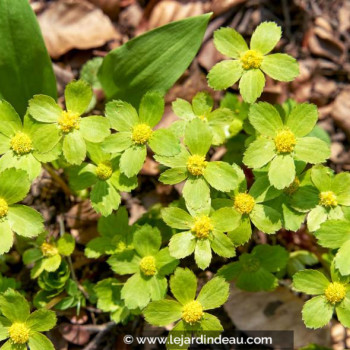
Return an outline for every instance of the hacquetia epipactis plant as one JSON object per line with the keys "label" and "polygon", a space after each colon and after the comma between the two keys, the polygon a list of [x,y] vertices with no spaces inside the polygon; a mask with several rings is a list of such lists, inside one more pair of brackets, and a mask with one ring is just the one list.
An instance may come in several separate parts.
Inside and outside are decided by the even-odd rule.
{"label": "hacquetia epipactis plant", "polygon": [[[208,74],[208,85],[215,90],[230,89],[237,81],[242,99],[227,91],[218,107],[208,92],[198,92],[191,101],[177,99],[172,103],[173,111],[180,119],[166,128],[158,127],[164,113],[164,91],[149,88],[135,103],[112,98],[99,115],[91,113],[96,103],[92,88],[99,78],[90,74],[90,66],[102,63],[92,60],[83,69],[80,80],[69,83],[65,90],[65,109],[58,105],[54,98],[41,94],[33,96],[22,118],[5,98],[0,103],[0,253],[6,255],[19,241],[24,262],[38,286],[33,302],[38,311],[30,314],[28,304],[13,283],[3,289],[0,298],[0,340],[9,339],[1,349],[53,349],[52,343],[39,332],[50,330],[56,321],[54,313],[45,309],[64,310],[94,304],[114,321],[123,324],[142,314],[151,325],[164,326],[176,322],[172,332],[223,331],[220,320],[209,311],[223,305],[229,297],[229,282],[233,281],[238,288],[249,291],[272,291],[283,278],[292,290],[315,296],[305,303],[302,314],[306,327],[321,328],[335,316],[345,327],[350,327],[350,177],[348,173],[336,174],[325,165],[330,155],[330,139],[317,125],[318,113],[316,105],[288,100],[282,106],[257,101],[263,91],[266,75],[281,82],[293,81],[299,74],[298,62],[287,54],[271,53],[281,37],[281,28],[273,22],[263,22],[255,30],[248,45],[242,36],[232,28],[221,28],[214,32],[214,44],[218,51],[229,57],[215,65]],[[64,229],[64,222],[60,221],[61,236],[57,238],[45,230],[43,219],[38,211],[19,203],[24,199],[43,167],[58,176],[56,170],[63,169],[62,180],[75,197],[89,199],[93,208],[100,216],[98,223],[99,236],[91,240],[85,247],[85,255],[90,259],[105,259],[110,266],[110,275],[94,283],[77,275],[71,263],[76,241]],[[131,192],[138,187],[138,175],[151,151],[161,170],[159,181],[168,185],[183,184],[181,197],[165,207],[156,206],[130,226],[126,207],[122,205],[121,192]],[[273,236],[282,228],[291,234],[303,227],[317,239],[319,246],[332,249],[326,254],[317,256],[307,251],[287,251]],[[210,270],[212,277],[198,292],[196,272]],[[252,246],[247,244],[257,230],[266,234],[266,244]],[[228,151],[222,160],[212,159],[213,148],[225,145]],[[211,269],[213,259],[221,264],[219,269]],[[254,181],[247,181],[246,175],[249,171]],[[235,148],[239,142],[244,148]]]}

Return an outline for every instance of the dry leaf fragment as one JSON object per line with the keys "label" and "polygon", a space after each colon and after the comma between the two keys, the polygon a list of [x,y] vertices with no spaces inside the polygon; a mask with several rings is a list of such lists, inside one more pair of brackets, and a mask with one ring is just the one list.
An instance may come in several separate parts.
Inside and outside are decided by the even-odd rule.
{"label": "dry leaf fragment", "polygon": [[117,33],[110,20],[102,11],[102,10],[83,0],[63,0],[52,3],[38,18],[43,34],[45,42],[51,57],[56,58],[73,49],[79,49],[84,50],[99,47],[109,41],[117,38]]}

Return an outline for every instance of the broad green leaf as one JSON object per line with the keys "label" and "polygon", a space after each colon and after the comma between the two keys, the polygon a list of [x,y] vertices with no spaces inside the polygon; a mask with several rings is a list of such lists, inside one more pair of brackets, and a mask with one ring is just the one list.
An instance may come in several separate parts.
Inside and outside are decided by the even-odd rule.
{"label": "broad green leaf", "polygon": [[321,206],[317,206],[309,212],[307,219],[307,225],[310,232],[313,232],[319,229],[320,225],[327,220],[327,210],[323,207]]}
{"label": "broad green leaf", "polygon": [[283,128],[283,123],[281,118],[277,110],[270,104],[266,102],[260,102],[251,106],[249,113],[249,121],[253,126],[260,134],[268,136],[274,138],[279,130]]}
{"label": "broad green leaf", "polygon": [[167,279],[163,276],[162,276],[158,274],[154,276],[147,280],[147,287],[150,294],[150,298],[154,301],[164,299],[166,295],[167,291]]}
{"label": "broad green leaf", "polygon": [[159,129],[154,131],[148,143],[153,152],[160,155],[165,156],[173,156],[179,153],[181,149],[180,148],[180,143],[178,139],[174,133],[170,130],[166,129]]}
{"label": "broad green leaf", "polygon": [[10,143],[11,139],[8,137],[2,134],[0,134],[0,154],[3,154],[9,151],[10,149]]}
{"label": "broad green leaf", "polygon": [[29,102],[29,106],[28,111],[31,117],[38,121],[46,123],[53,123],[57,122],[60,117],[62,113],[62,109],[58,105],[52,97],[44,95],[35,95]]}
{"label": "broad green leaf", "polygon": [[0,133],[10,138],[15,135],[16,132],[21,130],[22,126],[22,124],[21,120],[19,116],[13,107],[8,102],[4,100],[0,100]]}
{"label": "broad green leaf", "polygon": [[122,154],[120,161],[120,168],[121,172],[125,174],[128,177],[133,177],[133,176],[138,174],[142,167],[146,158],[146,147],[144,146],[133,146],[129,148]]}
{"label": "broad green leaf", "polygon": [[180,303],[184,305],[194,300],[196,295],[197,287],[197,279],[195,275],[192,271],[187,268],[176,268],[174,275],[170,279],[170,287],[172,292],[174,296]]}
{"label": "broad green leaf", "polygon": [[128,279],[122,288],[121,295],[125,302],[125,305],[130,309],[134,309],[138,308],[142,309],[147,306],[150,301],[150,294],[147,285],[147,281],[141,277],[141,275],[137,273]]}
{"label": "broad green leaf", "polygon": [[8,252],[11,248],[13,244],[14,236],[13,238],[13,233],[10,227],[8,222],[4,221],[2,222],[0,222],[0,229],[2,240],[1,238],[0,245],[0,254],[3,254]]}
{"label": "broad green leaf", "polygon": [[106,116],[109,120],[112,128],[118,131],[124,132],[130,132],[133,128],[139,121],[139,118],[136,109],[130,104],[120,100],[116,100],[118,101],[113,101],[106,104],[106,108],[105,112]]}
{"label": "broad green leaf", "polygon": [[11,289],[9,289],[5,293],[0,294],[0,309],[3,315],[11,321],[14,322],[25,322],[29,315],[30,311],[30,305],[22,295],[18,292]]}
{"label": "broad green leaf", "polygon": [[315,329],[316,328],[320,328],[324,326],[331,320],[333,314],[334,306],[328,302],[325,297],[320,295],[313,298],[307,301],[304,305],[302,312],[302,317],[306,327]]}
{"label": "broad green leaf", "polygon": [[197,118],[189,122],[186,127],[185,131],[185,135],[184,142],[192,154],[200,155],[205,156],[209,150],[212,142],[212,134],[208,125],[203,121]]}
{"label": "broad green leaf", "polygon": [[[200,326],[202,331],[217,332],[221,332],[224,330],[221,324],[219,319],[215,316],[212,315],[208,313],[204,313],[204,315],[201,321],[200,322]],[[218,333],[214,335],[218,336],[220,334]],[[213,336],[213,333],[211,333],[211,336]]]}
{"label": "broad green leaf", "polygon": [[271,185],[278,189],[283,189],[288,186],[292,183],[295,177],[295,165],[292,156],[288,155],[277,155],[271,162],[269,170],[268,175]]}
{"label": "broad green leaf", "polygon": [[236,261],[223,266],[219,269],[217,275],[224,278],[227,281],[231,281],[237,278],[241,272],[242,270],[242,265],[240,262]]}
{"label": "broad green leaf", "polygon": [[92,189],[90,196],[92,206],[97,212],[102,214],[103,216],[107,216],[111,214],[113,210],[117,210],[120,204],[121,200],[120,194],[116,191],[114,187],[107,182],[103,181],[97,181],[97,182]]}
{"label": "broad green leaf", "polygon": [[231,231],[238,227],[239,223],[240,223],[241,215],[232,207],[225,207],[217,210],[211,215],[211,219],[213,223],[214,227],[214,229],[222,232],[226,232]]}
{"label": "broad green leaf", "polygon": [[211,249],[210,242],[207,238],[202,240],[197,240],[197,241],[194,254],[195,254],[195,260],[197,265],[200,269],[205,270],[210,264],[212,257],[212,253]]}
{"label": "broad green leaf", "polygon": [[176,99],[176,100],[172,102],[172,108],[174,112],[178,117],[186,120],[190,120],[196,117],[195,116],[191,104],[187,101],[183,99],[179,98]]}
{"label": "broad green leaf", "polygon": [[54,346],[48,338],[42,334],[37,332],[33,332],[30,337],[29,340],[28,344],[31,350],[55,350]]}
{"label": "broad green leaf", "polygon": [[333,173],[331,169],[322,165],[318,165],[311,168],[311,178],[312,182],[315,186],[320,192],[326,191],[330,191],[332,188],[332,183]]}
{"label": "broad green leaf", "polygon": [[182,194],[186,202],[187,207],[191,214],[191,211],[195,211],[203,209],[210,208],[210,190],[209,186],[203,178],[199,177],[197,178],[188,178],[184,186]]}
{"label": "broad green leaf", "polygon": [[233,243],[227,235],[221,232],[217,231],[213,233],[213,238],[211,242],[211,246],[213,250],[217,255],[228,258],[235,256],[235,248]]}
{"label": "broad green leaf", "polygon": [[69,234],[64,234],[64,235],[60,237],[57,243],[57,247],[60,254],[67,256],[71,255],[73,252],[75,248],[75,241],[73,237]]}
{"label": "broad green leaf", "polygon": [[336,312],[338,319],[342,325],[348,328],[350,327],[350,323],[349,300],[347,296],[346,299],[347,297],[346,301],[347,301],[346,305],[343,306],[342,304],[338,306],[336,306]]}
{"label": "broad green leaf", "polygon": [[208,162],[203,175],[204,177],[211,186],[217,190],[224,192],[228,192],[234,190],[237,185],[237,176],[235,171],[233,167],[229,164],[225,162],[217,161],[212,162]]}
{"label": "broad green leaf", "polygon": [[241,64],[238,60],[225,60],[216,64],[210,71],[207,77],[208,79],[208,85],[212,88],[216,90],[221,90],[226,89],[230,87],[236,83],[241,77],[243,73],[243,70]]}
{"label": "broad green leaf", "polygon": [[306,136],[308,134],[312,131],[318,119],[318,113],[316,105],[307,103],[303,103],[297,105],[293,108],[291,112],[287,117],[286,124],[295,135],[295,136],[300,137]]}
{"label": "broad green leaf", "polygon": [[56,84],[56,80],[54,75],[51,61],[47,52],[35,14],[26,0],[19,0],[14,3],[12,0],[2,0],[0,6],[0,35],[1,39],[0,48],[0,97],[12,104],[20,115],[24,116],[29,100],[36,94],[45,94],[55,98],[57,97]]}
{"label": "broad green leaf", "polygon": [[27,249],[23,254],[22,259],[24,264],[27,265],[32,263],[42,258],[44,256],[39,248],[30,248],[32,249]]}
{"label": "broad green leaf", "polygon": [[82,163],[86,156],[86,145],[81,133],[77,130],[71,132],[64,137],[63,142],[63,152],[64,156],[68,163],[75,165],[78,165]]}
{"label": "broad green leaf", "polygon": [[193,110],[196,115],[199,116],[205,116],[209,114],[213,108],[214,104],[213,98],[212,98],[208,92],[198,92],[194,97],[192,101]]}
{"label": "broad green leaf", "polygon": [[255,247],[253,251],[256,257],[258,257],[260,261],[262,267],[271,272],[276,272],[280,270],[286,266],[289,256],[288,252],[284,248],[280,246],[271,246],[266,244],[262,244]]}
{"label": "broad green leaf", "polygon": [[[39,153],[46,153],[52,150],[58,143],[61,137],[59,128],[54,124],[43,124],[35,122],[35,127],[31,134],[34,150]],[[31,119],[34,121],[34,119],[30,118]]]}
{"label": "broad green leaf", "polygon": [[139,265],[141,258],[138,256],[132,251],[123,251],[125,252],[115,254],[110,257],[107,262],[111,266],[112,270],[118,274],[124,275],[127,274],[133,274],[139,271]]}
{"label": "broad green leaf", "polygon": [[280,214],[274,209],[265,205],[256,204],[251,212],[250,217],[255,226],[260,230],[266,233],[273,233],[280,229],[282,225],[280,219]]}
{"label": "broad green leaf", "polygon": [[161,300],[159,301],[155,301],[151,302],[145,310],[144,315],[147,322],[153,325],[158,326],[165,326],[174,322],[181,319],[182,313],[182,306],[178,302],[171,300]]}
{"label": "broad green leaf", "polygon": [[296,273],[293,277],[293,288],[298,291],[306,293],[312,295],[319,295],[323,294],[325,290],[328,286],[330,282],[325,276],[325,275],[318,271],[314,270],[304,270]]}
{"label": "broad green leaf", "polygon": [[341,246],[336,255],[334,260],[336,268],[337,268],[342,275],[350,275],[350,240],[348,240]]}
{"label": "broad green leaf", "polygon": [[97,182],[97,177],[95,173],[96,171],[96,166],[87,163],[83,163],[79,166],[75,166],[69,167],[66,171],[68,175],[69,179],[69,183],[72,189],[78,191],[88,188],[93,185]]}
{"label": "broad green leaf", "polygon": [[57,270],[59,267],[61,263],[62,259],[60,255],[58,254],[54,255],[53,256],[44,258],[41,262],[42,263],[41,265],[43,269],[49,272],[53,272]]}
{"label": "broad green leaf", "polygon": [[336,175],[333,179],[332,184],[332,189],[335,194],[336,194],[337,198],[339,204],[347,206],[350,206],[350,174],[348,173],[341,173]]}
{"label": "broad green leaf", "polygon": [[242,219],[240,225],[234,230],[230,232],[228,232],[228,237],[231,239],[235,246],[243,245],[245,243],[250,239],[252,232],[251,223],[249,217],[242,217]]}
{"label": "broad green leaf", "polygon": [[320,228],[315,234],[317,238],[320,245],[329,248],[338,248],[342,246],[346,241],[350,240],[350,222],[343,220],[330,220],[323,223]]}
{"label": "broad green leaf", "polygon": [[191,215],[190,215],[185,211],[179,208],[175,207],[167,207],[169,208],[164,208],[161,213],[163,219],[168,226],[178,229],[182,229],[184,230],[188,229],[193,225],[194,221],[194,220]]}
{"label": "broad green leaf", "polygon": [[7,216],[12,230],[18,234],[25,237],[34,237],[40,234],[44,230],[43,219],[40,213],[33,209],[33,208],[22,205],[12,205],[9,209]]}
{"label": "broad green leaf", "polygon": [[250,44],[250,48],[258,51],[265,55],[271,51],[276,46],[279,41],[281,37],[282,32],[281,27],[274,22],[262,22],[255,30],[252,35]]}
{"label": "broad green leaf", "polygon": [[27,174],[25,171],[12,168],[0,172],[0,197],[4,199],[9,205],[23,200],[29,191],[30,187],[30,182]]}
{"label": "broad green leaf", "polygon": [[249,194],[254,197],[255,201],[258,203],[268,201],[277,197],[282,193],[270,184],[269,179],[267,175],[256,176],[254,182],[252,186],[249,191]]}
{"label": "broad green leaf", "polygon": [[323,162],[330,157],[330,147],[323,141],[317,138],[313,137],[302,137],[304,138],[297,139],[297,143],[295,147],[295,158],[312,164],[322,163]]}
{"label": "broad green leaf", "polygon": [[313,208],[314,208],[318,205],[319,201],[319,192],[314,186],[310,185],[304,185],[306,186],[301,186],[294,194],[292,197],[291,202],[292,207],[302,211],[306,212]]}
{"label": "broad green leaf", "polygon": [[160,121],[163,115],[164,111],[164,100],[163,95],[155,91],[150,91],[145,94],[142,98],[139,109],[139,114],[140,122],[148,125],[152,127],[156,126]]}
{"label": "broad green leaf", "polygon": [[102,142],[105,138],[109,136],[110,132],[109,126],[109,122],[107,118],[99,116],[90,116],[81,119],[80,126],[80,131],[84,139],[90,142],[97,143]]}
{"label": "broad green leaf", "polygon": [[87,109],[91,101],[92,97],[92,91],[91,87],[88,83],[83,80],[79,80],[77,81],[73,81],[68,84],[65,89],[65,101],[67,110],[82,115]]}
{"label": "broad green leaf", "polygon": [[263,91],[265,84],[265,79],[264,75],[260,69],[251,69],[244,72],[241,79],[239,83],[239,89],[244,101],[250,103],[254,103],[261,95]]}
{"label": "broad green leaf", "polygon": [[51,329],[55,326],[57,321],[55,312],[45,309],[40,309],[35,311],[28,317],[28,318],[26,322],[28,326],[31,330],[41,332],[49,331]]}
{"label": "broad green leaf", "polygon": [[241,289],[252,292],[263,291],[270,291],[275,289],[278,285],[278,279],[274,275],[263,268],[261,268],[254,272],[243,272],[239,275],[237,279],[236,286]]}
{"label": "broad green leaf", "polygon": [[185,257],[190,255],[194,252],[196,245],[196,241],[194,235],[190,232],[182,232],[180,233],[174,234],[171,238],[169,244],[169,249],[171,256],[176,257],[174,258],[180,259],[185,258]]}
{"label": "broad green leaf", "polygon": [[118,133],[110,135],[103,141],[102,145],[102,149],[106,152],[113,153],[117,153],[122,152],[131,146],[133,142],[132,143],[131,133],[127,132],[118,132]]}
{"label": "broad green leaf", "polygon": [[243,161],[248,167],[253,168],[261,168],[273,159],[276,155],[275,150],[275,146],[274,141],[263,137],[259,137],[249,145],[247,149],[244,154]]}
{"label": "broad green leaf", "polygon": [[188,176],[187,169],[184,167],[178,167],[169,169],[160,174],[159,181],[165,184],[169,184],[174,185],[172,184],[177,184],[185,180]]}
{"label": "broad green leaf", "polygon": [[241,53],[248,50],[248,47],[242,35],[232,28],[220,28],[214,32],[214,44],[218,51],[225,55],[229,57],[235,58],[239,58]]}
{"label": "broad green leaf", "polygon": [[156,263],[157,270],[159,275],[163,276],[171,274],[175,269],[178,265],[179,261],[171,256],[168,247],[162,249],[155,255]]}
{"label": "broad green leaf", "polygon": [[154,256],[159,250],[161,245],[161,234],[159,230],[148,225],[145,225],[137,229],[135,233],[134,232],[133,242],[136,252],[142,257],[150,256]]}
{"label": "broad green leaf", "polygon": [[164,93],[172,86],[190,64],[199,49],[203,37],[211,14],[206,14],[201,16],[193,17],[171,23],[148,32],[129,41],[119,48],[111,52],[105,57],[98,76],[108,99],[113,98],[118,98],[130,102],[136,106],[147,91],[154,90]]}
{"label": "broad green leaf", "polygon": [[262,71],[269,76],[274,79],[279,81],[288,82],[294,80],[299,74],[299,67],[296,59],[291,56],[287,54],[279,53],[268,55],[263,58],[261,66]]}
{"label": "broad green leaf", "polygon": [[229,284],[221,277],[215,277],[204,285],[199,294],[197,299],[201,304],[204,310],[208,310],[217,308],[224,304],[227,300],[229,295]]}

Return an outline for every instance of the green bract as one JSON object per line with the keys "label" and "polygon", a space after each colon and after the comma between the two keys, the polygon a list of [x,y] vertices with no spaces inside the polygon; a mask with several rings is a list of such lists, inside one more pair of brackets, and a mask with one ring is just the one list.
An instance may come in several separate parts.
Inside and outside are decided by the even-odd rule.
{"label": "green bract", "polygon": [[197,279],[193,272],[188,269],[178,268],[175,272],[170,281],[170,288],[172,293],[176,300],[170,299],[166,299],[158,301],[154,301],[148,306],[144,312],[145,318],[150,324],[160,326],[165,326],[179,320],[171,332],[175,332],[177,337],[182,333],[201,331],[222,331],[223,329],[218,318],[204,311],[215,309],[221,306],[227,301],[229,293],[229,285],[223,278],[215,277],[203,286],[196,298],[197,286]]}
{"label": "green bract", "polygon": [[66,110],[62,110],[60,106],[51,97],[43,95],[37,95],[29,101],[28,113],[36,120],[40,122],[55,126],[58,132],[55,136],[58,143],[61,139],[63,154],[68,163],[80,165],[86,157],[86,141],[94,143],[98,143],[104,140],[110,133],[108,120],[101,116],[97,116],[81,117],[87,109],[92,99],[92,92],[91,87],[85,82],[80,80],[69,83],[65,91],[65,96]]}
{"label": "green bract", "polygon": [[196,264],[203,270],[209,266],[212,258],[212,250],[219,255],[227,258],[235,256],[235,248],[231,240],[224,233],[232,230],[238,226],[239,220],[239,215],[235,212],[233,208],[222,208],[216,211],[211,211],[210,206],[197,211],[189,210],[190,214],[182,209],[174,207],[166,208],[162,210],[162,216],[167,225],[176,229],[183,230],[184,232],[174,234],[170,240],[169,245],[170,254],[177,259],[181,259],[194,253]]}
{"label": "green bract", "polygon": [[34,244],[36,247],[26,250],[23,255],[23,261],[26,265],[34,263],[34,265],[31,271],[31,278],[37,278],[43,271],[52,272],[56,271],[59,267],[62,260],[62,256],[68,256],[72,254],[74,250],[75,246],[75,242],[73,237],[69,234],[65,234],[61,237],[56,242],[52,239],[46,243],[45,238],[46,232],[45,235],[40,235]]}
{"label": "green bract", "polygon": [[156,92],[150,92],[145,94],[141,101],[138,114],[134,107],[128,103],[119,100],[110,102],[106,106],[106,116],[109,120],[112,128],[119,132],[108,137],[103,143],[104,150],[113,154],[123,152],[120,161],[120,170],[128,177],[132,177],[138,174],[142,167],[146,158],[147,150],[146,144],[157,154],[165,156],[174,156],[180,152],[180,143],[172,131],[164,129],[152,130],[160,121],[164,112],[164,100],[161,94]]}
{"label": "green bract", "polygon": [[124,300],[126,305],[129,309],[144,308],[152,300],[160,300],[166,295],[167,289],[167,280],[165,276],[171,274],[178,264],[178,260],[170,256],[169,252],[169,248],[160,249],[162,241],[160,231],[148,225],[147,224],[135,231],[133,238],[134,251],[127,250],[113,255],[107,260],[113,271],[121,275],[134,274],[126,282],[121,291],[121,296]]}
{"label": "green bract", "polygon": [[295,194],[293,201],[293,205],[301,210],[311,210],[308,215],[307,221],[309,230],[314,231],[318,229],[321,223],[325,222],[328,219],[342,219],[344,216],[343,209],[350,206],[350,173],[343,173],[335,175],[332,170],[323,166],[314,166],[311,171],[311,179],[312,185],[301,187]]}
{"label": "green bract", "polygon": [[238,32],[231,28],[221,28],[214,33],[214,43],[217,49],[223,54],[234,60],[225,60],[215,65],[208,74],[208,82],[211,87],[217,90],[225,89],[233,85],[240,79],[239,87],[241,95],[246,102],[253,103],[261,94],[265,85],[265,80],[264,73],[276,80],[283,81],[292,81],[299,73],[298,64],[294,58],[286,54],[269,54],[277,44],[281,37],[281,29],[275,22],[263,22],[257,27],[252,36],[249,49],[243,37]]}
{"label": "green bract", "polygon": [[188,121],[198,118],[208,123],[208,125],[212,133],[212,145],[220,145],[226,140],[225,127],[229,125],[233,119],[233,112],[227,108],[219,108],[213,111],[214,102],[211,96],[206,92],[199,92],[194,97],[191,104],[185,100],[179,98],[171,104],[175,114],[183,120],[173,123],[172,128],[181,129],[180,136],[183,136],[185,126]]}
{"label": "green bract", "polygon": [[44,230],[43,219],[37,211],[28,206],[15,204],[25,198],[30,188],[30,182],[27,174],[25,171],[13,168],[0,171],[0,230],[1,234],[0,247],[0,254],[8,252],[13,245],[14,233],[24,237],[34,237],[40,234]]}
{"label": "green bract", "polygon": [[172,157],[156,156],[156,160],[170,168],[161,174],[160,181],[166,184],[175,184],[187,180],[183,189],[183,196],[186,201],[187,207],[193,210],[198,210],[202,208],[207,208],[210,202],[210,186],[219,191],[228,192],[234,189],[237,184],[237,176],[233,167],[228,163],[217,161],[207,161],[206,156],[212,144],[212,134],[208,124],[198,118],[196,118],[186,124],[184,142],[187,147],[182,146],[181,151],[178,155]]}
{"label": "green bract", "polygon": [[286,266],[288,259],[288,253],[283,247],[279,246],[260,245],[255,247],[250,254],[244,253],[239,257],[239,261],[231,263],[223,267],[218,271],[218,275],[223,277],[228,281],[235,280],[238,288],[249,291],[267,291],[275,289],[278,284],[278,279],[274,274],[282,269]]}
{"label": "green bract", "polygon": [[90,258],[97,258],[105,254],[110,254],[119,253],[128,250],[133,250],[133,234],[136,227],[128,225],[128,214],[125,207],[120,207],[115,215],[113,214],[106,217],[101,217],[98,222],[98,231],[101,236],[93,239],[87,244],[85,251],[85,255]]}
{"label": "green bract", "polygon": [[56,324],[56,316],[54,312],[46,309],[39,309],[30,314],[30,305],[21,294],[11,289],[9,289],[0,296],[0,309],[3,316],[0,317],[0,341],[10,339],[0,348],[4,350],[26,350],[28,346],[32,350],[54,350],[54,346],[48,338],[40,333],[51,330]]}
{"label": "green bract", "polygon": [[78,191],[91,187],[90,198],[92,206],[96,212],[100,213],[104,216],[110,215],[113,211],[118,209],[121,199],[119,191],[129,192],[138,186],[138,182],[136,176],[128,177],[120,172],[120,167],[121,157],[118,155],[112,156],[111,154],[103,152],[98,144],[87,143],[88,156],[94,164],[84,162],[80,165],[71,167],[67,171],[72,189]]}
{"label": "green bract", "polygon": [[11,105],[5,101],[0,101],[0,155],[2,155],[0,159],[0,171],[9,168],[15,168],[25,170],[28,174],[30,180],[32,180],[40,174],[41,168],[41,162],[53,161],[58,157],[60,150],[57,146],[58,142],[58,130],[53,126],[38,122],[33,119],[26,113],[23,122],[17,113]]}
{"label": "green bract", "polygon": [[325,326],[331,319],[334,312],[335,311],[340,322],[346,327],[350,327],[350,291],[349,278],[340,278],[336,273],[332,273],[332,277],[331,281],[320,272],[315,270],[304,270],[296,273],[293,277],[293,285],[295,290],[316,296],[305,303],[302,312],[303,319],[305,324],[308,328],[319,328]]}
{"label": "green bract", "polygon": [[295,160],[313,164],[324,162],[330,155],[330,150],[328,145],[323,141],[318,138],[307,136],[313,129],[317,121],[317,111],[316,106],[306,103],[298,105],[287,115],[286,120],[283,120],[277,110],[271,105],[265,102],[261,102],[251,106],[249,113],[249,120],[259,134],[256,139],[249,146],[244,155],[244,163],[249,167],[257,169],[269,164],[268,174],[270,183],[278,189],[283,189],[290,185],[296,177]]}

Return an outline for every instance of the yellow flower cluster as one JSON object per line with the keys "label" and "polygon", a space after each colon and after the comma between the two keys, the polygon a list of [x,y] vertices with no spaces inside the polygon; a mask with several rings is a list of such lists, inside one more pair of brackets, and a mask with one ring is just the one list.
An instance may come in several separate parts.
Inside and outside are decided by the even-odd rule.
{"label": "yellow flower cluster", "polygon": [[252,69],[256,69],[260,68],[263,59],[263,55],[259,52],[255,50],[249,50],[245,52],[240,56],[240,59],[243,69],[247,70]]}
{"label": "yellow flower cluster", "polygon": [[336,195],[331,191],[320,192],[319,197],[320,201],[319,204],[325,207],[334,207],[338,205],[338,203]]}
{"label": "yellow flower cluster", "polygon": [[139,265],[142,272],[147,276],[154,276],[156,273],[157,272],[156,267],[156,262],[154,257],[152,256],[147,256],[143,258],[142,259]]}
{"label": "yellow flower cluster", "polygon": [[191,229],[192,233],[194,233],[195,234],[197,238],[202,239],[208,238],[210,233],[213,229],[214,228],[210,218],[208,216],[204,215],[203,216],[197,217],[195,218],[195,222]]}
{"label": "yellow flower cluster", "polygon": [[41,245],[41,247],[40,248],[44,256],[49,257],[53,256],[57,254],[58,254],[58,250],[56,246],[52,244],[45,242]]}
{"label": "yellow flower cluster", "polygon": [[8,203],[2,198],[0,198],[0,219],[6,216],[8,212]]}
{"label": "yellow flower cluster", "polygon": [[74,130],[74,129],[78,130],[80,127],[80,117],[77,113],[69,111],[62,111],[62,113],[59,119],[58,120],[58,124],[60,128],[64,133],[68,133]]}
{"label": "yellow flower cluster", "polygon": [[255,201],[253,197],[250,195],[246,193],[240,193],[236,195],[234,199],[234,208],[239,212],[242,214],[250,214],[253,209],[255,205]]}
{"label": "yellow flower cluster", "polygon": [[11,340],[14,344],[24,344],[29,341],[29,337],[30,331],[26,324],[21,322],[15,322],[9,327],[8,332],[9,336]]}
{"label": "yellow flower cluster", "polygon": [[103,180],[107,180],[112,176],[113,172],[113,171],[111,163],[111,162],[107,161],[99,163],[96,169],[96,174],[99,179]]}
{"label": "yellow flower cluster", "polygon": [[132,135],[132,140],[137,144],[143,145],[144,144],[149,140],[152,135],[153,131],[149,125],[145,124],[138,124],[133,128]]}
{"label": "yellow flower cluster", "polygon": [[198,155],[192,155],[188,158],[187,163],[187,168],[191,175],[198,176],[203,175],[205,169],[207,165],[207,161],[206,161],[204,156]]}
{"label": "yellow flower cluster", "polygon": [[338,282],[334,282],[329,284],[325,291],[325,295],[327,299],[330,303],[335,304],[341,301],[345,298],[346,292],[344,285]]}
{"label": "yellow flower cluster", "polygon": [[17,154],[19,155],[23,155],[28,153],[32,151],[33,150],[31,138],[26,134],[22,132],[17,132],[15,136],[11,139],[10,144],[11,149]]}
{"label": "yellow flower cluster", "polygon": [[293,151],[296,144],[296,140],[295,136],[293,132],[287,129],[286,129],[277,133],[277,134],[274,140],[277,152],[280,153],[289,153]]}
{"label": "yellow flower cluster", "polygon": [[192,325],[201,320],[204,314],[202,305],[201,305],[199,301],[194,300],[188,303],[183,307],[182,312],[182,320]]}

